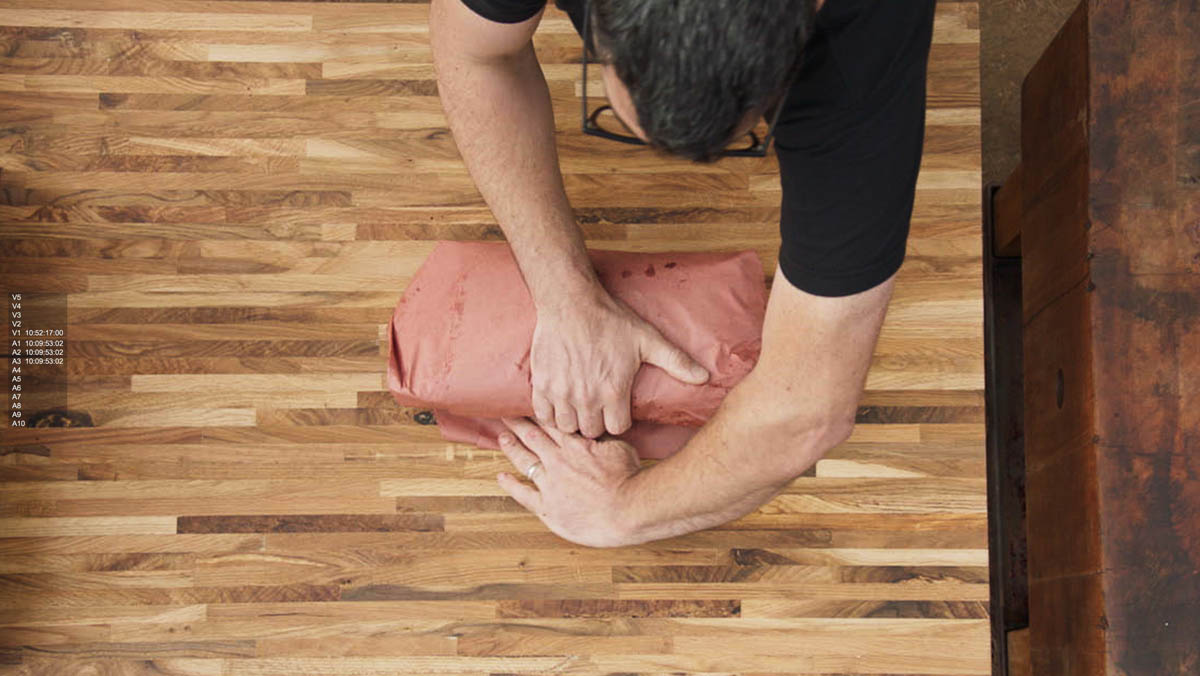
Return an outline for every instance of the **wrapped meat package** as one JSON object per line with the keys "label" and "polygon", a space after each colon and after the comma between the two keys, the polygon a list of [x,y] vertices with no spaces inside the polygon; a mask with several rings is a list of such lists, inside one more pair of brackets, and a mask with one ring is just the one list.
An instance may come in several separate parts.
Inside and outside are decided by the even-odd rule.
{"label": "wrapped meat package", "polygon": [[[506,429],[500,417],[533,416],[529,357],[537,312],[508,243],[439,241],[401,296],[387,327],[388,359],[387,386],[400,405],[432,408],[444,439],[498,450],[498,434]],[[760,352],[766,293],[761,263],[754,251],[731,252],[645,253],[593,250],[588,252],[603,287],[709,370],[710,379],[700,386],[683,383],[656,366],[644,363],[635,376],[632,392],[632,428],[617,437],[635,446],[641,458],[665,458],[683,447],[698,428],[712,416],[730,389],[752,370]]]}

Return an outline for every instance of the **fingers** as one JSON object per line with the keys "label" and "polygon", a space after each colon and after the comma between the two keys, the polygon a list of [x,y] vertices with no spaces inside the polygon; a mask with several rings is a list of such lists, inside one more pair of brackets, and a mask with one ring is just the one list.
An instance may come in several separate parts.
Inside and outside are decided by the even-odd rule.
{"label": "fingers", "polygon": [[[550,404],[554,413],[549,423],[539,420],[545,426],[552,426],[565,433],[569,434],[577,432],[583,436],[594,439],[606,431],[606,408],[620,408],[619,397],[615,388],[606,383],[598,384],[599,392],[576,392],[574,398],[561,403],[555,402]],[[628,409],[628,391],[625,391],[623,406]]]}
{"label": "fingers", "polygon": [[554,418],[555,426],[561,431],[568,433],[573,433],[578,430],[578,426],[575,408],[563,401],[557,401],[554,406]]}
{"label": "fingers", "polygon": [[622,385],[607,383],[602,387],[603,393],[603,404],[599,413],[602,419],[602,433],[606,431],[610,434],[621,434],[631,426],[631,397],[632,381],[627,381]]}
{"label": "fingers", "polygon": [[[523,475],[527,475],[529,468],[539,462],[539,456],[533,452],[517,437],[511,433],[500,433],[499,438],[501,450],[519,472]],[[545,470],[543,462],[543,468],[534,474],[535,485],[539,476]]]}
{"label": "fingers", "polygon": [[[568,389],[561,381],[536,376],[539,372],[535,370],[532,379],[532,402],[535,418],[544,426],[554,426],[561,430],[572,433],[579,429],[575,410],[570,402]],[[554,377],[561,378],[563,374],[557,372]]]}
{"label": "fingers", "polygon": [[533,395],[532,402],[535,418],[543,425],[547,426],[556,424],[554,412],[554,407],[548,398],[536,391]]}
{"label": "fingers", "polygon": [[669,342],[653,327],[648,326],[642,349],[643,361],[659,367],[675,378],[686,383],[698,385],[706,382],[709,376],[708,371],[685,352]]}
{"label": "fingers", "polygon": [[562,449],[570,435],[559,430],[553,425],[546,425],[544,426],[539,423],[534,423],[525,418],[501,418],[512,430],[514,425],[519,425],[522,423],[531,424],[549,438],[555,448],[540,446],[539,458],[551,454],[556,450]]}
{"label": "fingers", "polygon": [[[523,470],[538,459],[542,459],[547,464],[553,463],[558,457],[560,433],[552,428],[546,430],[525,418],[501,418],[504,423],[531,454],[536,456],[526,464],[518,466]],[[550,435],[556,435],[557,439]]]}
{"label": "fingers", "polygon": [[620,402],[604,406],[603,412],[605,427],[608,433],[614,435],[621,434],[628,430],[631,426],[631,408],[628,398],[622,403]]}
{"label": "fingers", "polygon": [[604,411],[599,407],[577,407],[576,409],[580,434],[586,437],[594,439],[605,431],[605,426]]}
{"label": "fingers", "polygon": [[554,400],[535,392],[532,399],[535,418],[542,427],[553,428],[565,433],[578,433],[588,438],[595,439],[606,432],[613,434],[624,433],[631,425],[630,398],[630,386],[621,387],[602,382],[596,404],[585,404],[582,399],[576,398],[573,402],[560,405]]}
{"label": "fingers", "polygon": [[541,497],[539,491],[521,482],[514,476],[508,473],[500,473],[496,476],[502,488],[521,505],[532,512],[537,513],[541,512]]}
{"label": "fingers", "polygon": [[[537,513],[541,512],[541,494],[539,490],[521,483],[515,476],[509,473],[498,473],[497,479],[501,486],[520,504],[532,512]],[[521,441],[511,433],[502,433],[499,438],[501,449],[512,463],[522,474],[526,473],[531,466],[539,462],[538,456],[523,445]],[[546,472],[544,462],[542,468],[534,473],[533,480],[536,486]]]}

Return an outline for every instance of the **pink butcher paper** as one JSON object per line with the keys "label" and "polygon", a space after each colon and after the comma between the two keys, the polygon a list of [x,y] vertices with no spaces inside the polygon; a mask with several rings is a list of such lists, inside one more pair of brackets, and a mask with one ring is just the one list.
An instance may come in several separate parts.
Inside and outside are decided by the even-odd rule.
{"label": "pink butcher paper", "polygon": [[[440,241],[423,264],[396,305],[388,330],[389,359],[387,376],[388,388],[400,405],[433,408],[443,438],[498,450],[498,434],[506,429],[499,417],[533,416],[529,355],[536,318],[534,305],[507,242]],[[632,428],[617,437],[635,446],[641,458],[665,458],[679,450],[714,413],[727,392],[753,369],[760,352],[766,295],[762,264],[754,251],[655,253],[592,250],[588,252],[603,286],[708,369],[711,378],[703,385],[684,384],[653,365],[643,364],[635,377],[632,395]]]}

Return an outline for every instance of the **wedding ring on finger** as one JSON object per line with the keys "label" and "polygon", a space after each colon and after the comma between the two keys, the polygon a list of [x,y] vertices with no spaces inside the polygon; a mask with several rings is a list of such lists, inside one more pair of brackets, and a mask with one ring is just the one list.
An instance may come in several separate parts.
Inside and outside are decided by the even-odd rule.
{"label": "wedding ring on finger", "polygon": [[543,463],[539,460],[530,466],[525,472],[528,479],[531,481],[533,480],[533,476],[537,470],[542,468]]}

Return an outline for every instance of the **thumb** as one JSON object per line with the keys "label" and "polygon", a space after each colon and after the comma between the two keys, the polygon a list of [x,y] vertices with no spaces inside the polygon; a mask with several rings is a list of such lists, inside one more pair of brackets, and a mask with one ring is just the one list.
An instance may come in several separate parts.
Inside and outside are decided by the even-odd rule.
{"label": "thumb", "polygon": [[709,377],[708,371],[683,350],[670,343],[655,331],[651,331],[644,340],[643,351],[643,361],[660,367],[673,377],[686,383],[698,385],[706,382]]}

